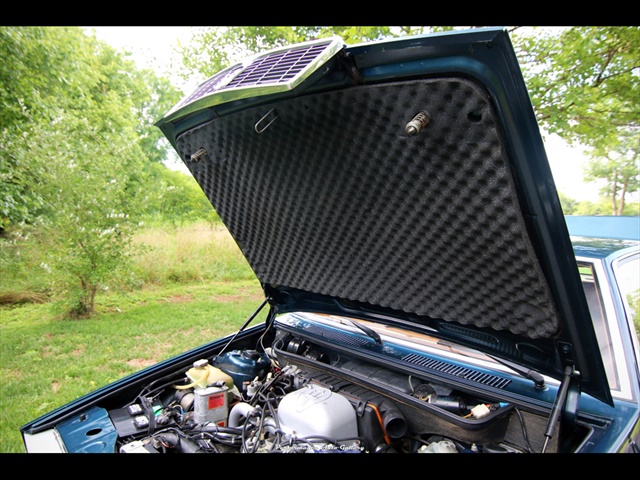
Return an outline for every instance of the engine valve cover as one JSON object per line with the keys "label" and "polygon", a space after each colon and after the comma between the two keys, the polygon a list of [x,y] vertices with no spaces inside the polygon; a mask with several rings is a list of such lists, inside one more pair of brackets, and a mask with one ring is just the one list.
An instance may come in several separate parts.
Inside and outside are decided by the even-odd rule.
{"label": "engine valve cover", "polygon": [[[324,437],[334,441],[349,443],[358,437],[356,412],[349,401],[343,396],[323,387],[315,385],[309,385],[305,387],[286,395],[281,401],[278,412],[281,427],[286,433],[300,437]],[[325,443],[320,439],[320,443]]]}

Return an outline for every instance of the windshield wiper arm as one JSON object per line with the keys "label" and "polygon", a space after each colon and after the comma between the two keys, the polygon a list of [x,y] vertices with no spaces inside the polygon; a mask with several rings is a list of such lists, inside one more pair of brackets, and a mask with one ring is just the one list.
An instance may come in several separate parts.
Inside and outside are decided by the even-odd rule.
{"label": "windshield wiper arm", "polygon": [[495,361],[504,365],[516,372],[522,376],[531,380],[534,382],[534,387],[537,389],[544,389],[545,385],[545,381],[543,376],[539,373],[533,370],[525,368],[521,366],[511,362],[501,359],[489,354],[484,354]]}
{"label": "windshield wiper arm", "polygon": [[378,333],[374,330],[356,321],[349,318],[343,317],[347,321],[362,331],[375,341],[376,345],[383,345],[382,339]]}
{"label": "windshield wiper arm", "polygon": [[487,353],[479,351],[475,348],[463,346],[448,340],[438,340],[438,345],[448,346],[449,348],[453,348],[456,353],[467,355],[469,354],[463,351],[467,349],[480,354],[493,360],[507,367],[518,374],[534,382],[534,388],[539,389],[545,389],[545,381],[543,376],[534,370],[528,369],[512,362],[504,360]]}

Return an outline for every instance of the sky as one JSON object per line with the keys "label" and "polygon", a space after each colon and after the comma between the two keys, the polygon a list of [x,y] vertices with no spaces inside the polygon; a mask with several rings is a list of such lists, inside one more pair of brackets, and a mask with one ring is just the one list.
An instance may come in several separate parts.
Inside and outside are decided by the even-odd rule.
{"label": "sky", "polygon": [[[132,53],[132,57],[140,68],[153,68],[161,75],[166,75],[172,59],[177,60],[176,65],[181,64],[175,50],[179,42],[187,43],[192,35],[189,27],[155,26],[136,27],[130,26],[117,26],[109,27],[101,26],[99,27],[84,27],[95,30],[97,38],[103,40],[119,50],[124,49]],[[583,166],[586,159],[581,148],[569,146],[560,138],[555,135],[547,135],[543,134],[547,155],[558,191],[569,197],[579,201],[584,200],[597,201],[599,185],[594,183],[586,183],[582,180],[583,176]],[[177,76],[173,81],[186,95],[198,85],[180,84]]]}

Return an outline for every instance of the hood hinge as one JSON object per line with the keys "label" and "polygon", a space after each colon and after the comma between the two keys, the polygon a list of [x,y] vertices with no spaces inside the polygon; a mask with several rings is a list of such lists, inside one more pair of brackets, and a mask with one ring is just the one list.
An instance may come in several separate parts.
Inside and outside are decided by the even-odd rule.
{"label": "hood hinge", "polygon": [[569,425],[575,425],[577,418],[578,405],[581,392],[581,372],[575,369],[574,354],[574,349],[572,343],[562,342],[558,342],[558,349],[562,363],[565,367],[565,373],[569,367],[572,373],[569,382],[565,404],[563,409],[562,422]]}

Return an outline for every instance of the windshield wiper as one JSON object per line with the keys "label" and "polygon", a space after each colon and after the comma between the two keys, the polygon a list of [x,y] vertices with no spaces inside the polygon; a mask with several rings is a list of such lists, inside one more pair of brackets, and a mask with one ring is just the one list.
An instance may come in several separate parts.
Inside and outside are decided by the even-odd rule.
{"label": "windshield wiper", "polygon": [[383,345],[383,342],[379,334],[374,330],[356,321],[345,317],[341,317],[346,320],[354,326],[356,327],[373,339],[377,345]]}
{"label": "windshield wiper", "polygon": [[528,379],[532,380],[536,389],[544,389],[546,384],[543,376],[534,370],[528,369],[517,364],[494,356],[488,353],[482,352],[470,347],[463,346],[449,340],[439,340],[438,344],[454,349],[456,353],[468,355],[464,350],[470,350],[471,352],[478,353],[491,359],[496,362],[501,364],[507,367],[521,376]]}
{"label": "windshield wiper", "polygon": [[484,353],[486,356],[499,363],[506,366],[522,376],[531,380],[534,382],[534,388],[539,389],[544,389],[545,385],[545,381],[543,376],[539,373],[533,370],[525,368],[519,365],[499,358],[489,354]]}

